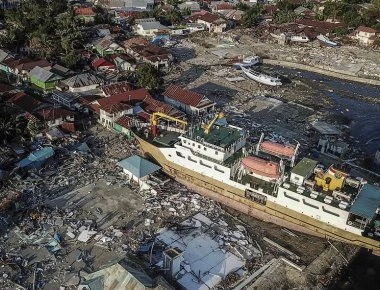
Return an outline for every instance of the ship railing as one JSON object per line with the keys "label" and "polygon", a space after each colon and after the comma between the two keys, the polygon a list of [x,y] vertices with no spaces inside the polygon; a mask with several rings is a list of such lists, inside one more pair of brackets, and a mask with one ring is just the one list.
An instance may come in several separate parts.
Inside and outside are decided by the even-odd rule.
{"label": "ship railing", "polygon": [[[321,192],[318,192],[318,196],[316,198],[312,198],[322,203],[327,204],[336,208],[340,208],[338,209],[349,211],[350,207],[351,207],[351,203],[347,203],[349,204],[345,207],[347,208],[343,208],[339,206],[341,201],[329,195],[327,195]],[[307,197],[311,198],[312,190],[307,188],[306,188],[301,192],[297,191],[297,186],[293,184],[289,183],[290,185],[290,187],[286,189],[288,189],[297,194]],[[324,201],[327,196],[331,197],[332,199],[330,203],[325,203],[325,201]]]}
{"label": "ship railing", "polygon": [[221,164],[224,162],[220,160],[218,160],[213,158],[191,150],[194,155],[203,159],[205,159],[214,163]]}

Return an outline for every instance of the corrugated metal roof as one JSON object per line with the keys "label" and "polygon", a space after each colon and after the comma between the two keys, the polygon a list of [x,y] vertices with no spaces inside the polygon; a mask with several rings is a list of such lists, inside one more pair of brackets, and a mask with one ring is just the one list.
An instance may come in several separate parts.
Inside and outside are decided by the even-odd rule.
{"label": "corrugated metal roof", "polygon": [[380,187],[375,186],[370,184],[365,184],[354,201],[352,206],[350,212],[354,214],[371,220],[375,214],[377,209],[380,205]]}
{"label": "corrugated metal roof", "polygon": [[103,82],[104,81],[100,78],[96,76],[89,73],[85,73],[77,75],[76,75],[70,78],[63,80],[62,82],[68,86],[71,87],[75,88],[89,86],[96,84],[102,84]]}
{"label": "corrugated metal roof", "polygon": [[83,283],[86,284],[90,287],[90,290],[124,290],[128,289],[139,290],[145,290],[146,288],[143,284],[128,271],[118,263],[109,267],[93,273],[87,275],[83,278],[87,281]]}
{"label": "corrugated metal roof", "polygon": [[160,168],[159,166],[137,155],[134,155],[117,163],[117,165],[118,165],[132,173],[132,174],[138,178],[141,178],[159,170]]}
{"label": "corrugated metal roof", "polygon": [[38,66],[36,66],[29,72],[29,76],[32,77],[32,76],[43,82],[62,79],[63,78],[59,76],[50,71],[49,71]]}

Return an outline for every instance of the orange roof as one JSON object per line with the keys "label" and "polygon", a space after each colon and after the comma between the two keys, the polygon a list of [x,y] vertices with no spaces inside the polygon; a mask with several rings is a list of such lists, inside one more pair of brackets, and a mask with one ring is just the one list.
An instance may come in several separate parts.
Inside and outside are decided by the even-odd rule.
{"label": "orange roof", "polygon": [[242,164],[243,166],[247,171],[255,173],[266,177],[273,178],[278,178],[280,177],[279,168],[279,164],[271,161],[264,160],[260,158],[256,157],[248,156],[249,157],[244,157],[242,160]]}
{"label": "orange roof", "polygon": [[268,141],[263,141],[260,146],[260,150],[261,150],[267,153],[277,155],[283,156],[291,158],[295,153],[295,149],[293,146],[278,144],[280,143],[275,143]]}
{"label": "orange roof", "polygon": [[125,128],[129,128],[132,123],[133,119],[130,117],[126,115],[123,116],[119,118],[119,119],[115,121],[115,123]]}
{"label": "orange roof", "polygon": [[81,16],[95,16],[96,14],[96,13],[93,7],[77,7],[76,9],[75,7],[75,11],[74,9],[76,15]]}
{"label": "orange roof", "polygon": [[362,32],[371,33],[375,33],[379,32],[375,29],[369,27],[361,26],[356,29],[356,30]]}

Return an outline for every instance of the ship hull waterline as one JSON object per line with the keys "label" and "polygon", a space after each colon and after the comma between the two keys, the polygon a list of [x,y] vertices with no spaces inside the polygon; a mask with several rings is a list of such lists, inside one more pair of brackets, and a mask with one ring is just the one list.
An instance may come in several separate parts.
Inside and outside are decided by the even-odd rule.
{"label": "ship hull waterline", "polygon": [[264,221],[269,222],[297,231],[316,236],[352,244],[372,250],[376,254],[380,254],[380,242],[366,237],[357,235],[332,226],[303,214],[292,210],[284,206],[268,201],[266,205],[262,205],[249,200],[244,197],[244,191],[222,182],[178,165],[167,160],[158,147],[145,140],[136,134],[134,134],[140,146],[141,152],[147,157],[157,162],[165,173],[183,185],[196,192],[241,212]]}

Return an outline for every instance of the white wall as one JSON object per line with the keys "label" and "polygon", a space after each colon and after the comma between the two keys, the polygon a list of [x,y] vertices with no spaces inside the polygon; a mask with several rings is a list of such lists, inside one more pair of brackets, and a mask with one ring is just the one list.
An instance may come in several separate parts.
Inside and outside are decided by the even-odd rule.
{"label": "white wall", "polygon": [[[292,191],[284,188],[280,187],[278,191],[278,194],[276,202],[293,210],[300,212],[309,216],[317,220],[319,220],[332,225],[338,228],[346,230],[359,235],[361,234],[361,230],[346,224],[348,218],[349,212],[315,200]],[[329,213],[323,210],[323,208],[328,211],[336,214],[340,216],[337,216]],[[305,204],[305,202],[314,206],[310,206]]]}

